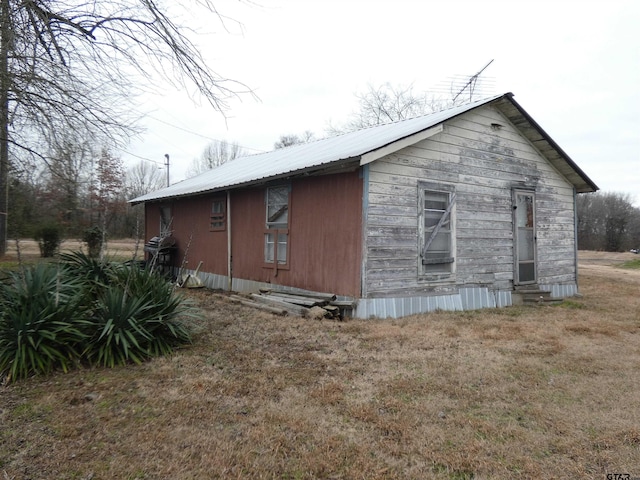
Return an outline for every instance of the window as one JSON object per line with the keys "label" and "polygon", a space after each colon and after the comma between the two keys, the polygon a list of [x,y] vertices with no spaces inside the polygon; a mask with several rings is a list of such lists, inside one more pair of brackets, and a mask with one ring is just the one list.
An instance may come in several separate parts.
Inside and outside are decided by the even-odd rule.
{"label": "window", "polygon": [[171,206],[160,206],[160,236],[162,237],[171,236],[171,225],[172,221]]}
{"label": "window", "polygon": [[265,263],[281,266],[286,265],[288,261],[288,239],[289,233],[288,229],[289,213],[289,186],[278,186],[267,188],[266,197],[266,229],[264,234],[265,242]]}
{"label": "window", "polygon": [[455,202],[455,191],[451,186],[423,183],[419,187],[419,204],[420,258],[419,272],[423,276],[433,279],[446,279],[454,272],[453,233],[453,224],[452,213]]}
{"label": "window", "polygon": [[210,231],[220,231],[225,230],[226,226],[226,203],[224,199],[217,199],[212,201],[210,219]]}

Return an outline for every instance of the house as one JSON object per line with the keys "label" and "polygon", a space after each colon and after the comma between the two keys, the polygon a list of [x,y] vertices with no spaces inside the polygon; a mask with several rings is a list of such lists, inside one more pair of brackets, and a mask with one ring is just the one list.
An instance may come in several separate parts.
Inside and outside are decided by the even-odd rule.
{"label": "house", "polygon": [[200,175],[130,201],[146,204],[146,238],[171,230],[178,249],[172,264],[177,268],[186,260],[191,271],[201,261],[200,277],[208,287],[244,292],[264,287],[292,291],[331,292],[354,302],[352,317],[397,317],[439,309],[456,310],[513,305],[523,289],[544,292],[556,299],[577,294],[576,194],[596,191],[598,187],[514,99],[511,92],[444,111],[234,160]]}

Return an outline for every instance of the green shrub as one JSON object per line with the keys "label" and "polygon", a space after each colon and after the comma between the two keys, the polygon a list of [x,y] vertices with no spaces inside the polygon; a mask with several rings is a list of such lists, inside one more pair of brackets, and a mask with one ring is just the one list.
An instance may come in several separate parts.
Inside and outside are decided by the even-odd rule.
{"label": "green shrub", "polygon": [[42,257],[46,258],[53,257],[58,251],[62,240],[59,226],[53,224],[49,224],[41,227],[37,229],[34,238],[38,243],[40,251]]}
{"label": "green shrub", "polygon": [[[168,354],[175,346],[191,342],[189,331],[184,324],[184,320],[195,315],[195,310],[190,302],[175,291],[172,285],[166,281],[165,277],[156,271],[132,268],[126,279],[126,287],[132,295],[139,296],[146,295],[151,304],[145,324],[146,328],[152,333],[152,338],[147,347],[149,354],[153,356]],[[125,279],[124,271],[118,271],[118,277],[121,284]]]}
{"label": "green shrub", "polygon": [[96,226],[85,229],[83,233],[83,242],[87,243],[88,253],[89,257],[94,258],[98,258],[102,249],[103,241],[103,230]]}
{"label": "green shrub", "polygon": [[183,298],[174,293],[171,285],[160,275],[152,271],[133,268],[124,268],[116,271],[109,288],[104,290],[98,301],[92,317],[94,334],[90,340],[88,351],[89,359],[92,363],[110,367],[131,362],[139,363],[147,358],[170,353],[176,346],[190,342],[190,334],[185,325],[180,321],[181,317],[192,315],[193,311]]}
{"label": "green shrub", "polygon": [[68,275],[82,279],[85,293],[95,299],[98,291],[109,286],[113,279],[118,268],[124,268],[123,266],[106,260],[100,260],[78,251],[79,252],[64,253],[60,254],[61,267]]}
{"label": "green shrub", "polygon": [[85,310],[79,293],[82,289],[81,281],[65,275],[53,264],[39,264],[19,273],[15,272],[11,273],[7,282],[0,283],[0,374],[4,373],[10,379],[24,378],[32,374],[48,373],[57,368],[67,371],[70,367],[79,361],[86,335],[83,331],[87,323],[84,317]]}
{"label": "green shrub", "polygon": [[175,294],[172,285],[157,273],[121,264],[97,261],[80,252],[61,255],[61,262],[57,264],[41,264],[20,272],[12,272],[0,285],[0,377],[5,376],[11,380],[23,378],[33,374],[48,373],[55,369],[66,371],[76,364],[87,363],[113,367],[131,362],[139,363],[148,358],[169,353],[178,346],[190,342],[190,332],[181,320],[194,314],[194,309],[180,296]]}

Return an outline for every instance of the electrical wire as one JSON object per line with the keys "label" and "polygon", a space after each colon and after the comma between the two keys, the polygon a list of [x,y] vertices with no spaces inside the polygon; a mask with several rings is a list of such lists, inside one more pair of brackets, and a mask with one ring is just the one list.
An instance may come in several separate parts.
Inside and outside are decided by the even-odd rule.
{"label": "electrical wire", "polygon": [[[222,142],[222,140],[208,136],[202,134],[176,125],[166,121],[160,119],[151,115],[147,115],[147,117],[159,122],[177,129],[189,134],[200,137],[207,140],[219,142]],[[253,148],[254,147],[249,147],[242,145],[237,145],[241,148],[246,150],[250,150],[261,153],[265,152],[265,150]]]}
{"label": "electrical wire", "polygon": [[154,160],[144,157],[138,155],[121,148],[119,150],[125,153],[141,160],[152,162],[162,166],[166,165],[165,164],[165,163]]}

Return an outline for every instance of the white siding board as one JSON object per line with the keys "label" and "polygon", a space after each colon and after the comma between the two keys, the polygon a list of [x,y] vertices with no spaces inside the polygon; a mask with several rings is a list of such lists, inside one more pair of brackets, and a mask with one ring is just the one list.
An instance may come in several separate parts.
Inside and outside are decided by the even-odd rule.
{"label": "white siding board", "polygon": [[388,270],[397,267],[401,267],[406,268],[410,267],[417,271],[415,259],[413,256],[405,257],[389,256],[391,257],[374,258],[376,257],[368,258],[366,262],[367,270],[380,269],[386,269]]}
{"label": "white siding board", "polygon": [[377,204],[394,204],[403,207],[408,206],[415,207],[416,202],[415,193],[415,188],[414,188],[411,196],[399,195],[391,195],[375,193],[369,195],[369,199],[370,203]]}
{"label": "white siding board", "polygon": [[369,199],[369,212],[373,215],[409,216],[415,214],[416,206],[411,207],[403,205],[385,204],[377,204],[372,202],[372,199]]}
{"label": "white siding board", "polygon": [[417,248],[416,234],[411,236],[373,236],[369,237],[369,245],[373,247],[379,246],[380,247],[413,247]]}
{"label": "white siding board", "polygon": [[417,224],[409,227],[393,227],[377,225],[369,225],[367,229],[367,235],[375,237],[386,237],[398,235],[403,236],[410,236],[415,239],[418,232]]}
{"label": "white siding board", "polygon": [[390,216],[382,214],[383,215],[371,215],[367,222],[369,226],[402,226],[411,227],[415,226],[415,222],[411,221],[411,217],[403,216]]}
{"label": "white siding board", "polygon": [[[422,294],[431,287],[453,291],[464,285],[484,285],[511,289],[513,278],[513,232],[511,202],[511,189],[516,186],[535,186],[537,203],[539,277],[550,284],[565,281],[574,273],[573,256],[574,237],[573,218],[573,188],[500,113],[491,108],[483,108],[447,122],[442,133],[369,164],[369,210],[367,214],[365,288],[369,295],[381,296]],[[430,284],[418,278],[419,247],[417,236],[417,185],[419,180],[455,185],[457,197],[454,215],[456,230],[456,270],[449,283],[445,282]],[[494,122],[504,126],[495,132],[489,125]],[[508,300],[503,296],[497,303],[504,303]]]}
{"label": "white siding board", "polygon": [[509,245],[512,245],[513,232],[505,229],[511,227],[511,222],[502,230],[495,228],[498,226],[493,223],[490,229],[478,229],[476,224],[472,222],[457,222],[457,228],[456,237],[459,239],[467,239],[471,240],[480,239],[494,239],[498,241],[502,239],[509,239]]}
{"label": "white siding board", "polygon": [[401,248],[393,247],[395,248],[385,247],[382,248],[371,246],[368,251],[369,255],[369,259],[382,258],[411,258],[414,262],[417,261],[416,252],[416,247],[406,248]]}
{"label": "white siding board", "polygon": [[[491,145],[484,142],[476,142],[453,135],[447,134],[442,134],[442,142],[437,144],[429,143],[416,144],[397,153],[410,161],[411,157],[421,158],[426,154],[422,151],[430,151],[428,155],[434,160],[447,161],[453,158],[458,158],[455,163],[460,163],[460,148],[464,147],[463,153],[466,160],[477,166],[490,165],[493,160],[501,162],[508,171],[527,166],[529,162],[535,163],[540,154],[529,144],[521,144],[527,150],[514,150],[508,154],[504,151],[500,153],[486,150]],[[545,170],[553,170],[552,165],[540,166]]]}

